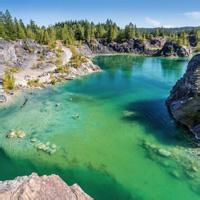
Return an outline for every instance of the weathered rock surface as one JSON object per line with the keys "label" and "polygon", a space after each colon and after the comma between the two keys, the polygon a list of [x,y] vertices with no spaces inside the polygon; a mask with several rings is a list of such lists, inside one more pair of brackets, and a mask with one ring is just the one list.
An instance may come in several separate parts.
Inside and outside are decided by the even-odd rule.
{"label": "weathered rock surface", "polygon": [[162,49],[158,51],[155,55],[157,56],[172,57],[187,57],[191,54],[190,50],[186,48],[181,46],[174,42],[169,41],[165,43]]}
{"label": "weathered rock surface", "polygon": [[130,53],[143,55],[152,56],[176,57],[186,57],[190,55],[192,53],[186,48],[178,45],[177,43],[173,42],[166,41],[166,39],[164,38],[154,38],[152,39],[143,41],[138,39],[134,39],[126,40],[119,42],[109,42],[105,39],[95,40],[87,44],[91,51],[95,54],[103,54],[122,53]]}
{"label": "weathered rock surface", "polygon": [[107,40],[103,39],[102,39],[98,41],[97,40],[87,44],[93,53],[98,54],[102,54],[119,53],[128,53],[143,54],[145,49],[145,47],[144,43],[140,40],[136,39],[132,39],[124,41],[119,43],[115,42],[107,42]]}
{"label": "weathered rock surface", "polygon": [[176,84],[173,88],[168,99],[167,100],[167,104],[169,108],[170,111],[175,119],[179,122],[187,126],[190,130],[195,136],[196,139],[200,141],[200,53],[192,58],[188,65],[187,70],[183,77],[179,80],[178,80]]}
{"label": "weathered rock surface", "polygon": [[17,177],[15,180],[7,181],[0,182],[0,199],[5,200],[93,200],[90,196],[83,192],[83,190],[76,184],[69,186],[58,176],[54,175],[49,176],[45,176],[39,177],[37,174],[33,173],[32,175],[28,176],[21,177]]}

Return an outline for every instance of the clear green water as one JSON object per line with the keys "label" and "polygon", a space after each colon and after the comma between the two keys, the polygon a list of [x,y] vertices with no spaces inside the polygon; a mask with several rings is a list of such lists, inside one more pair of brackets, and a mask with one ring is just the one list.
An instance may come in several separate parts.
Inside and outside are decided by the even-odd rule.
{"label": "clear green water", "polygon": [[[192,180],[184,174],[182,167],[174,160],[154,155],[150,156],[141,144],[144,140],[163,148],[168,149],[188,146],[182,136],[185,131],[175,124],[168,113],[165,104],[165,100],[171,88],[184,72],[186,68],[187,60],[122,56],[97,57],[94,61],[105,70],[101,73],[93,74],[52,88],[23,94],[11,105],[0,109],[0,180],[11,179],[19,175],[29,174],[34,171],[40,174],[50,174],[54,173],[59,175],[70,184],[77,182],[85,191],[98,200],[124,200],[133,199],[156,200],[160,199],[165,200],[179,199],[184,200],[195,200],[200,198],[200,194],[198,190],[199,180]],[[59,148],[58,152],[51,156],[35,149],[30,143],[30,138],[34,136],[44,142],[54,142]],[[5,138],[6,133],[11,129],[23,129],[28,135],[24,140],[10,140]],[[171,173],[174,169],[181,173],[180,178],[174,177]],[[132,116],[124,116],[124,110],[132,112]],[[29,99],[25,107],[21,108],[25,98]],[[75,114],[79,114],[80,118],[76,120],[71,117]],[[56,107],[57,102],[61,105]]]}

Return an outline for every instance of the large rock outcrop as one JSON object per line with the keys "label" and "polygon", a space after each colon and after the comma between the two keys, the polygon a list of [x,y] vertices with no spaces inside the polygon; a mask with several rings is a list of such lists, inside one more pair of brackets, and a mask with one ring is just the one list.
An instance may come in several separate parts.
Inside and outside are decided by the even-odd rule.
{"label": "large rock outcrop", "polygon": [[7,181],[0,182],[0,199],[5,200],[92,200],[92,198],[85,193],[83,191],[77,184],[71,185],[73,186],[68,186],[61,178],[55,175],[39,177],[37,174],[33,173],[32,175],[28,176],[21,177],[17,177],[15,180]]}
{"label": "large rock outcrop", "polygon": [[167,104],[171,113],[176,120],[181,123],[188,127],[193,134],[194,134],[196,139],[200,141],[200,53],[192,58],[188,65],[187,70],[183,77],[179,80],[173,88],[168,99],[167,100]]}
{"label": "large rock outcrop", "polygon": [[172,57],[187,57],[191,54],[190,50],[184,47],[179,45],[175,42],[169,41],[167,41],[164,45],[162,49],[155,54],[157,56]]}

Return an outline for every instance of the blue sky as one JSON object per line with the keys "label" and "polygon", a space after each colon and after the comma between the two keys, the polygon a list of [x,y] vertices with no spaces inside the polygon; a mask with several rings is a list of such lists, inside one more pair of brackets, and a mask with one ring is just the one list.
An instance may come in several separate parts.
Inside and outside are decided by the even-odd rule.
{"label": "blue sky", "polygon": [[0,0],[0,10],[3,11],[8,8],[12,15],[18,18],[22,18],[27,23],[32,19],[40,25],[49,25],[58,21],[62,21],[74,19],[88,19],[89,21],[102,22],[108,18],[114,20],[118,25],[123,26],[131,21],[139,27],[152,27],[163,26],[167,27],[188,26],[200,26],[200,0]]}

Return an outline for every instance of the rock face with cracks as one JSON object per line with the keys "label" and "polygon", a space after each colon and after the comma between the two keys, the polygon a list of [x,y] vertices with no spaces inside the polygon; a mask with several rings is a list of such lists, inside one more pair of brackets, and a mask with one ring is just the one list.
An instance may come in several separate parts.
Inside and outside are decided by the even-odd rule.
{"label": "rock face with cracks", "polygon": [[7,181],[0,182],[0,199],[5,200],[60,200],[93,200],[90,196],[83,192],[83,190],[76,184],[69,186],[58,176],[54,175],[48,176],[43,176],[39,177],[37,174],[33,173],[32,175],[28,176],[21,177],[17,177],[15,180]]}
{"label": "rock face with cracks", "polygon": [[173,88],[167,100],[167,105],[174,118],[179,122],[183,124],[188,127],[198,141],[200,141],[200,53],[192,58],[188,65],[187,70],[183,77],[179,80],[178,80],[176,84]]}

